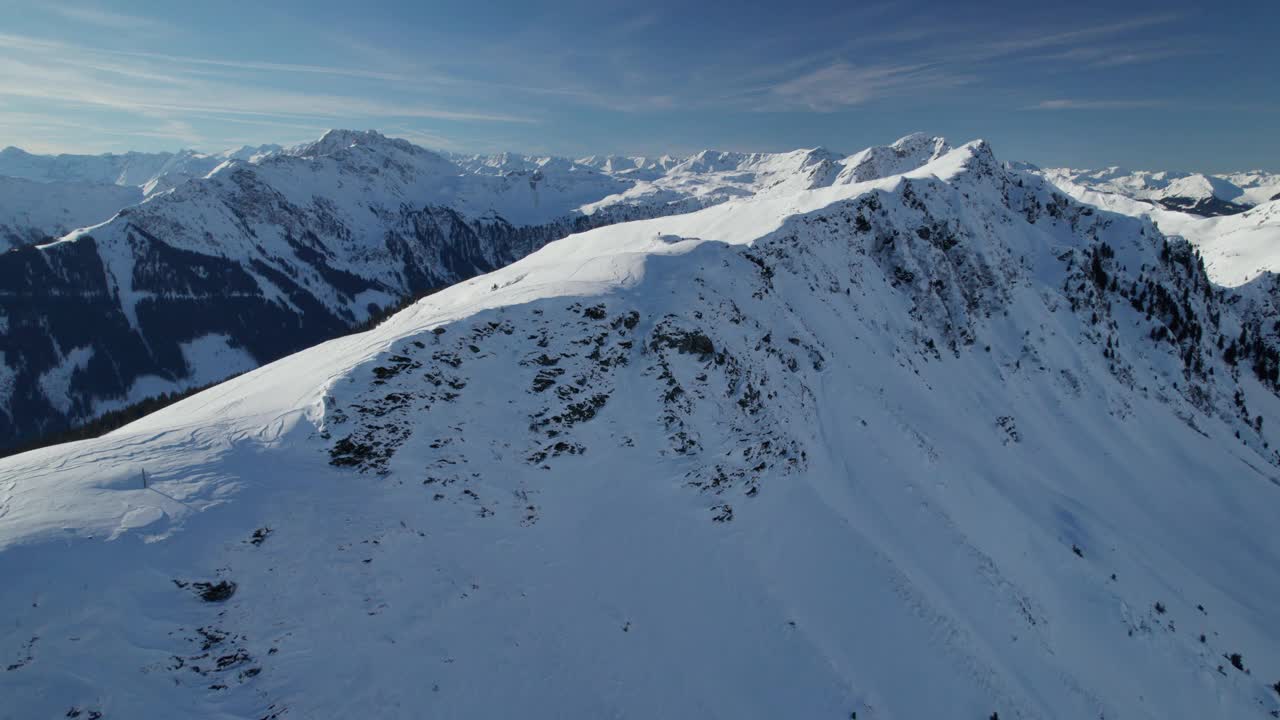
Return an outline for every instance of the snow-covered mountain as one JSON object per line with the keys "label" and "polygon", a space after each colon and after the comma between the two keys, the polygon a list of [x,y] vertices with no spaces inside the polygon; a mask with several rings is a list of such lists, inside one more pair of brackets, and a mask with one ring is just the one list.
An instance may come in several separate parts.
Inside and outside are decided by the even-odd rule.
{"label": "snow-covered mountain", "polygon": [[[517,228],[492,212],[496,206],[515,215],[537,204],[515,192],[492,193],[487,204],[456,166],[434,153],[372,133],[335,132],[314,143],[249,161],[226,160],[208,174],[120,212],[107,222],[53,242],[0,255],[2,381],[0,385],[0,438],[6,445],[70,426],[140,399],[213,382],[337,335],[406,298],[499,267],[576,228],[570,220]],[[465,218],[454,206],[478,211]]]}
{"label": "snow-covered mountain", "polygon": [[[371,331],[333,340],[253,371],[100,438],[0,460],[0,576],[16,580],[0,588],[1,717],[500,717],[519,707],[521,717],[1264,718],[1280,712],[1280,537],[1273,531],[1280,488],[1276,344],[1246,296],[1211,284],[1191,245],[1159,234],[1150,222],[1081,205],[1036,176],[1007,168],[979,141],[934,154],[892,176],[758,193],[680,215],[595,228],[552,243],[516,262],[426,298]],[[376,166],[404,189],[438,160],[411,152],[397,157],[357,146],[327,156],[292,156],[215,174],[209,181],[246,200],[225,221],[258,234],[293,227],[292,286],[357,265],[311,223],[387,208],[395,196],[358,169]],[[193,250],[142,235],[141,211],[97,240],[109,276],[150,277],[156,262]],[[341,181],[349,204],[309,207],[269,190],[273,173],[297,172],[298,162],[314,170],[312,191]],[[196,295],[196,277],[237,283],[210,260],[168,299]],[[122,242],[154,252],[123,275],[112,269]],[[169,237],[195,243],[223,210],[209,205],[207,224]],[[246,267],[276,283],[265,252]],[[217,252],[240,253],[237,234]]]}
{"label": "snow-covered mountain", "polygon": [[122,208],[140,202],[143,198],[143,191],[137,187],[77,182],[44,183],[18,178],[0,176],[0,251],[13,247],[46,241],[66,234],[76,229],[99,223],[109,218]]}
{"label": "snow-covered mountain", "polygon": [[706,150],[677,162],[652,179],[636,178],[636,182],[625,191],[584,206],[584,211],[590,213],[605,209],[616,215],[650,216],[654,207],[664,208],[665,215],[686,212],[736,199],[761,195],[783,195],[816,188],[853,183],[887,176],[913,168],[938,157],[949,148],[943,139],[917,134],[902,138],[890,146],[869,148],[845,157],[823,148],[805,149],[784,153],[741,153]]}
{"label": "snow-covered mountain", "polygon": [[121,154],[81,155],[72,154],[44,155],[32,154],[12,146],[0,150],[0,175],[48,183],[85,183],[137,187],[147,196],[170,189],[188,180],[206,175],[220,164],[229,160],[252,161],[280,150],[279,145],[263,145],[255,147],[247,146],[218,153],[202,153],[190,150],[150,153],[132,152]]}
{"label": "snow-covered mountain", "polygon": [[[566,234],[624,221],[674,215],[737,200],[789,195],[892,176],[927,164],[951,150],[943,140],[918,134],[847,156],[821,148],[773,154],[704,151],[686,158],[562,158],[506,154],[490,156],[441,155],[373,132],[334,130],[317,141],[286,149],[268,145],[213,155],[180,154],[40,157],[7,149],[0,168],[43,178],[46,182],[0,177],[0,233],[15,246],[96,222],[110,221],[57,243],[0,258],[0,275],[9,292],[0,299],[6,331],[0,338],[0,444],[9,446],[67,428],[148,397],[205,385],[345,332],[405,299],[502,266]],[[1268,203],[1236,215],[1208,218],[1166,208],[1131,188],[1169,174],[1108,175],[1128,196],[1069,181],[1065,171],[1022,168],[1041,174],[1078,199],[1117,211],[1150,218],[1166,233],[1185,236],[1203,250],[1212,280],[1236,287],[1280,267],[1277,213]],[[1254,305],[1280,305],[1280,294],[1264,278],[1262,296]],[[1266,186],[1271,175],[1230,176],[1254,188]]]}
{"label": "snow-covered mountain", "polygon": [[0,150],[0,250],[59,237],[77,229],[106,221],[121,209],[205,175],[229,160],[255,161],[282,148],[273,144],[209,154],[186,150],[175,153],[138,153],[91,155],[35,155],[11,146]]}
{"label": "snow-covered mountain", "polygon": [[944,141],[918,136],[844,157],[819,149],[776,154],[704,152],[679,162],[635,160],[636,168],[666,168],[655,180],[624,167],[611,174],[582,163],[544,156],[447,157],[374,132],[335,130],[314,142],[271,153],[224,160],[206,174],[125,209],[101,225],[67,235],[59,242],[0,257],[0,310],[7,328],[0,338],[0,447],[57,432],[145,398],[205,385],[348,331],[402,300],[502,266],[568,233],[626,220],[660,217],[755,195],[775,195],[881,177],[923,163],[946,149]]}
{"label": "snow-covered mountain", "polygon": [[579,158],[574,162],[595,168],[612,175],[636,179],[651,180],[655,179],[680,163],[683,159],[669,155],[651,156],[592,155]]}
{"label": "snow-covered mountain", "polygon": [[1235,195],[1232,213],[1205,215],[1187,211],[1154,196],[1134,178],[1170,175],[1165,173],[1122,175],[1116,182],[1094,182],[1108,173],[1084,173],[1059,169],[1042,170],[1022,163],[1020,169],[1042,176],[1076,199],[1098,207],[1132,216],[1149,218],[1166,234],[1182,236],[1193,243],[1203,254],[1210,277],[1216,283],[1234,288],[1250,283],[1266,273],[1280,273],[1280,199],[1280,177],[1259,172],[1219,176],[1216,180],[1223,183],[1233,180],[1250,189],[1248,195]]}
{"label": "snow-covered mountain", "polygon": [[1215,175],[1195,173],[1160,171],[1132,171],[1116,167],[1100,170],[1056,168],[1044,170],[1045,177],[1056,184],[1068,183],[1101,192],[1118,194],[1135,199],[1148,201],[1167,209],[1208,217],[1240,213],[1251,207],[1280,198],[1280,175],[1257,171]]}

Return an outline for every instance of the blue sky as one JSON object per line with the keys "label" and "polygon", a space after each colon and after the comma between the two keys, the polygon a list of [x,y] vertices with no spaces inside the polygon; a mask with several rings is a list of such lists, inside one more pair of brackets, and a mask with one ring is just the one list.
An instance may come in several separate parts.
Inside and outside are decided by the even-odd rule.
{"label": "blue sky", "polygon": [[1223,170],[1258,168],[1280,171],[1279,3],[1007,2],[586,2],[546,3],[523,1],[362,2],[319,0],[91,3],[80,0],[0,1],[0,143],[46,153],[225,147],[312,139],[330,127],[376,128],[432,148],[481,152],[681,154],[704,148],[771,151],[821,145],[848,152],[918,130],[958,141],[985,137],[1001,157],[1054,165]]}

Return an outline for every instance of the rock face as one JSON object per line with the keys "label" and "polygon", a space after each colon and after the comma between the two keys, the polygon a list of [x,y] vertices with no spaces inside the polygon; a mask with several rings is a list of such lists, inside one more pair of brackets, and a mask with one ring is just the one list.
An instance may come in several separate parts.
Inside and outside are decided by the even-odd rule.
{"label": "rock face", "polygon": [[[97,439],[0,459],[0,576],[1,650],[8,658],[0,689],[15,717],[47,717],[73,710],[125,717],[208,717],[499,716],[518,706],[523,717],[1265,717],[1280,710],[1280,609],[1280,542],[1273,528],[1280,473],[1276,346],[1246,293],[1213,285],[1192,244],[1162,235],[1149,221],[1080,204],[1037,176],[1002,166],[984,142],[936,153],[890,177],[765,192],[684,214],[575,232],[508,265],[425,298],[369,332],[345,336],[281,359]],[[321,251],[332,248],[297,200],[254,191],[236,219],[263,239],[269,227],[293,228],[292,274],[260,255],[242,277],[220,264],[203,264],[167,293],[194,295],[206,277],[230,287],[282,273],[279,298],[329,272],[358,272]],[[145,291],[108,286],[125,325],[147,316]],[[368,288],[315,300],[337,321]],[[77,246],[112,278],[115,256],[97,239]],[[394,218],[409,259],[428,247]],[[432,210],[429,225],[455,227],[453,216]],[[129,247],[155,242],[122,225]],[[232,173],[216,182],[256,187]]]}

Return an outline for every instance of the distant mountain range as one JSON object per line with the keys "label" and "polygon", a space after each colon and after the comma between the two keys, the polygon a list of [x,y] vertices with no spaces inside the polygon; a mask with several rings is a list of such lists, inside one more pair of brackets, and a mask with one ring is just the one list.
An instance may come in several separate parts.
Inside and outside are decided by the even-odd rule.
{"label": "distant mountain range", "polygon": [[1056,184],[1072,184],[1096,191],[1118,194],[1137,200],[1149,201],[1166,209],[1208,217],[1236,214],[1263,203],[1280,199],[1280,175],[1260,171],[1213,175],[1195,173],[1132,171],[1112,167],[1101,170],[1078,170],[1062,168],[1045,170],[1045,176]]}
{"label": "distant mountain range", "polygon": [[246,146],[218,153],[202,153],[190,150],[152,153],[132,152],[122,154],[80,155],[73,154],[45,155],[32,154],[11,146],[0,150],[0,175],[42,182],[75,182],[138,187],[147,196],[175,187],[185,180],[204,176],[228,160],[252,161],[283,149],[280,145],[264,145],[255,147]]}
{"label": "distant mountain range", "polygon": [[91,155],[35,155],[12,146],[0,150],[0,249],[50,240],[77,229],[105,221],[122,208],[139,203],[146,198],[173,188],[193,178],[203,177],[228,160],[253,160],[282,149],[275,145],[247,147],[215,154],[205,154],[187,150],[176,153],[138,153]]}

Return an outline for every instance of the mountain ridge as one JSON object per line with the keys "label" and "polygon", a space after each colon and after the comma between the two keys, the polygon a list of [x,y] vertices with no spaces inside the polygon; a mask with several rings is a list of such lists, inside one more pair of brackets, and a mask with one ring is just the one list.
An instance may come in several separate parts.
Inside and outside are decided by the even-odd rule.
{"label": "mountain ridge", "polygon": [[[740,197],[840,181],[830,160],[809,163],[807,154],[752,155],[743,170],[669,174],[655,181],[615,178],[583,166],[557,163],[490,175],[459,166],[444,156],[372,131],[334,131],[319,140],[261,156],[223,159],[205,177],[188,180],[121,211],[108,221],[18,254],[0,256],[0,273],[12,289],[0,302],[11,331],[0,342],[4,358],[0,398],[0,440],[9,446],[63,430],[148,396],[177,392],[217,380],[215,367],[225,367],[225,377],[342,333],[399,301],[502,266],[555,239],[593,226],[678,213]],[[85,316],[106,319],[96,327],[86,326]],[[64,307],[51,316],[39,309]]]}

